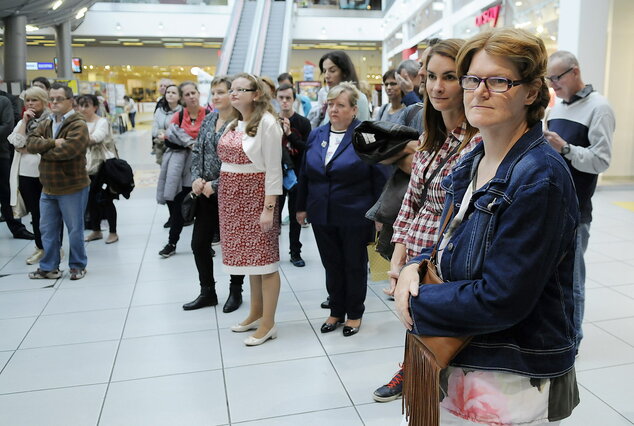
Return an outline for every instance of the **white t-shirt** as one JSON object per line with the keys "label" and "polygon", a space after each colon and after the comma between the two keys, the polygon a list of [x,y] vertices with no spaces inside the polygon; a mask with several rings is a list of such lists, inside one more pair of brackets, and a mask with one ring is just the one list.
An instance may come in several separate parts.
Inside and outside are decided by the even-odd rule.
{"label": "white t-shirt", "polygon": [[329,142],[327,150],[325,157],[325,163],[323,164],[328,164],[331,159],[344,138],[346,131],[339,132],[331,131],[329,138]]}

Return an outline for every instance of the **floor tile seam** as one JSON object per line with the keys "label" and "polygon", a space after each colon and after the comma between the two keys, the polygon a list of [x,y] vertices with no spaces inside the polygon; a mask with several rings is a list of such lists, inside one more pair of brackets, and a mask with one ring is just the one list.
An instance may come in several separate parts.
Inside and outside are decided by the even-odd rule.
{"label": "floor tile seam", "polygon": [[599,367],[595,367],[583,369],[578,369],[575,367],[577,373],[582,373],[591,372],[599,370],[603,370],[608,369],[623,367],[627,366],[634,365],[634,362],[623,362],[625,363],[621,363],[612,365],[608,365]]}
{"label": "floor tile seam", "polygon": [[598,324],[593,324],[602,330],[620,341],[633,348],[634,350],[634,345],[630,343],[626,340],[617,335],[610,331],[602,327]]}
{"label": "floor tile seam", "polygon": [[60,284],[65,278],[61,277],[54,280],[52,288],[53,290],[50,295],[50,296],[38,314],[26,333],[23,336],[15,351],[6,362],[4,366],[0,370],[0,376],[11,362],[12,359],[20,348],[31,331],[50,303],[52,299],[57,293],[59,287],[55,287],[59,280]]}
{"label": "floor tile seam", "polygon": [[[216,333],[218,341],[220,358],[222,379],[223,381],[223,387],[225,395],[225,404],[227,412],[227,416],[228,424],[231,425],[231,412],[229,398],[228,390],[226,373],[225,371],[224,356],[222,348],[222,340],[220,334],[220,327],[216,328],[217,333]],[[218,325],[219,318],[218,315],[218,309],[214,308],[214,313],[216,320],[216,325]]]}
{"label": "floor tile seam", "polygon": [[149,376],[139,377],[134,377],[109,381],[109,384],[114,384],[146,380],[162,378],[167,377],[171,377],[189,375],[203,373],[213,372],[223,370],[220,366],[219,368],[213,368],[203,369],[188,371],[175,372],[164,374],[158,374]]}
{"label": "floor tile seam", "polygon": [[[607,287],[614,291],[618,293],[618,295],[627,297],[628,298],[631,300],[634,300],[634,296],[629,295],[623,292],[619,291],[616,289],[612,287]],[[627,285],[626,283],[625,285]]]}
{"label": "floor tile seam", "polygon": [[125,336],[120,339],[126,341],[138,339],[157,337],[170,336],[184,334],[189,334],[208,331],[213,331],[217,330],[217,326],[212,328],[206,328],[198,330],[187,330],[181,331],[167,332],[152,334],[136,336],[127,337]]}
{"label": "floor tile seam", "polygon": [[229,366],[225,366],[223,370],[229,370],[247,367],[251,367],[263,365],[267,365],[280,364],[285,363],[291,361],[298,361],[314,359],[324,358],[328,355],[324,354],[320,355],[304,356],[292,358],[267,361],[261,362],[257,362],[241,365]]}
{"label": "floor tile seam", "polygon": [[582,384],[578,384],[581,386],[589,393],[593,395],[596,398],[607,406],[617,414],[631,424],[634,424],[634,422],[633,422],[626,417],[618,410],[614,407],[608,402],[603,399],[598,395],[587,387]]}
{"label": "floor tile seam", "polygon": [[[151,235],[151,231],[147,236],[145,248],[139,264],[136,278],[133,289],[128,302],[127,309],[116,350],[115,351],[106,387],[101,404],[97,420],[97,426],[100,423],[110,387],[119,353],[123,337],[131,309],[142,268],[145,255],[148,250],[149,242]],[[151,223],[153,225],[156,219],[158,207],[155,205]]]}
{"label": "floor tile seam", "polygon": [[[55,288],[53,283],[52,287],[51,285],[39,288],[19,289],[4,290],[0,290],[0,294],[3,293],[9,294],[10,293],[22,293],[35,292],[52,288]],[[50,282],[52,280],[40,280],[43,282],[49,281]],[[28,272],[24,274],[28,276]]]}
{"label": "floor tile seam", "polygon": [[107,308],[95,309],[87,311],[81,311],[65,312],[55,313],[45,314],[39,315],[42,317],[52,317],[64,315],[68,315],[80,313],[93,312],[115,311],[121,311],[127,309],[124,307],[120,307],[118,308]]}
{"label": "floor tile seam", "polygon": [[243,424],[251,422],[271,420],[278,419],[282,419],[288,417],[307,414],[324,412],[325,411],[329,411],[347,408],[354,408],[351,404],[350,406],[340,406],[319,410],[312,410],[304,411],[296,413],[274,416],[265,417],[252,419],[237,421],[239,422],[232,422],[231,425],[236,425]]}
{"label": "floor tile seam", "polygon": [[35,389],[25,390],[12,392],[0,393],[0,398],[4,396],[16,395],[37,392],[42,392],[54,390],[59,390],[76,388],[94,386],[102,385],[106,385],[108,382],[94,382],[96,383],[75,384],[77,385],[61,386],[51,387]]}
{"label": "floor tile seam", "polygon": [[280,268],[291,289],[291,290],[307,320],[309,321],[309,324],[322,349],[325,354],[326,358],[332,369],[334,373],[337,377],[341,386],[358,416],[362,424],[363,422],[362,418],[358,410],[354,406],[354,402],[351,395],[345,385],[331,358],[322,341],[317,334],[316,330],[313,326],[303,306],[299,300],[295,291],[283,268]]}
{"label": "floor tile seam", "polygon": [[393,302],[395,302],[393,300],[391,301],[389,299],[385,299],[381,296],[385,296],[385,292],[384,294],[381,288],[381,293],[379,293],[372,287],[379,287],[377,286],[368,285],[369,288],[381,302],[385,305],[388,310],[391,310],[390,306],[387,303],[388,301]]}
{"label": "floor tile seam", "polygon": [[16,349],[16,352],[19,351],[35,350],[39,349],[56,348],[70,346],[85,345],[99,343],[111,342],[118,341],[117,337],[110,339],[104,339],[89,341],[82,342],[66,343],[57,344],[41,346],[27,347]]}
{"label": "floor tile seam", "polygon": [[337,353],[329,353],[330,357],[331,356],[350,355],[351,354],[363,353],[372,352],[380,350],[396,349],[400,348],[404,348],[404,344],[400,344],[400,345],[381,347],[366,349],[350,351]]}
{"label": "floor tile seam", "polygon": [[[634,318],[634,314],[630,316],[621,317],[606,319],[602,319],[598,320],[588,321],[587,322],[593,324],[601,323],[611,321],[615,321],[619,320],[628,319]],[[585,320],[583,321],[586,322]]]}

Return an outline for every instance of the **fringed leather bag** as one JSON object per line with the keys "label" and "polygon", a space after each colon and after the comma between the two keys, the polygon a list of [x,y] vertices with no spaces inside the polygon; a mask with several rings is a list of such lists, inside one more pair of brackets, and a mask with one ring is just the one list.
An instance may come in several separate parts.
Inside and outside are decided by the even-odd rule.
{"label": "fringed leather bag", "polygon": [[[408,419],[409,426],[439,426],[440,387],[439,380],[440,371],[448,366],[451,361],[470,341],[472,337],[450,337],[418,336],[408,331],[405,345],[403,399],[401,408]],[[440,239],[436,244],[429,259],[424,260],[419,267],[420,284],[443,284],[442,280],[437,274],[436,257]],[[439,235],[443,234],[453,213],[453,204],[449,211],[446,216]]]}

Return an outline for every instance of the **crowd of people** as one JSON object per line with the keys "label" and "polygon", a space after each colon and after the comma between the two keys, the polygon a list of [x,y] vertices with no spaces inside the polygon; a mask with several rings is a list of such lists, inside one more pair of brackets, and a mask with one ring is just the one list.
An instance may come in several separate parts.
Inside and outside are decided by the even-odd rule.
{"label": "crowd of people", "polygon": [[[249,275],[250,307],[244,319],[230,328],[235,333],[253,331],[243,342],[252,347],[278,337],[275,316],[280,290],[280,255],[281,209],[288,202],[291,263],[303,268],[301,228],[310,222],[324,270],[327,299],[321,306],[330,311],[319,332],[332,333],[342,326],[342,336],[349,337],[361,332],[368,275],[368,244],[378,237],[391,264],[385,293],[394,299],[397,314],[409,336],[460,337],[466,343],[451,358],[435,383],[407,361],[389,383],[373,391],[376,402],[398,399],[405,388],[408,408],[402,424],[423,424],[415,400],[438,386],[440,424],[555,424],[569,416],[579,401],[574,365],[581,344],[585,280],[584,253],[588,243],[593,195],[599,174],[609,166],[615,121],[608,102],[582,80],[579,62],[570,52],[559,51],[549,57],[540,38],[518,29],[497,29],[468,39],[431,40],[418,61],[407,60],[382,75],[387,102],[372,113],[350,57],[343,51],[328,52],[318,61],[325,83],[314,106],[297,94],[290,73],[279,75],[277,87],[272,80],[244,73],[233,76],[216,76],[211,84],[211,108],[202,107],[196,83],[162,80],[152,128],[152,150],[161,169],[155,198],[169,209],[169,240],[158,254],[166,259],[174,254],[186,219],[183,212],[193,210],[192,248],[201,292],[182,309],[191,310],[217,305],[213,245],[220,243],[222,267],[230,274],[229,295],[222,312],[233,312],[241,306],[244,277]],[[87,210],[92,229],[85,241],[101,239],[100,219],[107,219],[110,228],[106,243],[117,242],[116,213],[111,196],[104,200],[96,177],[103,162],[117,153],[106,122],[98,115],[99,99],[92,94],[78,98],[80,115],[72,109],[72,90],[59,84],[43,89],[34,84],[25,94],[25,111],[14,129],[10,101],[0,95],[1,120],[11,123],[9,141],[16,148],[11,169],[11,203],[3,192],[2,211],[16,239],[29,232],[8,212],[17,189],[32,215],[36,251],[26,262],[40,265],[30,278],[59,278],[62,221],[68,227],[70,280],[85,276],[84,215]],[[370,118],[413,128],[420,138],[408,141],[397,155],[377,165],[362,160],[352,144],[356,127]],[[368,220],[368,212],[385,194],[386,183],[397,174],[406,175],[406,186],[395,221]],[[442,284],[426,281],[424,268],[434,267]],[[410,360],[423,356],[408,344],[405,356]],[[551,96],[547,82],[562,101],[549,108]],[[1,145],[0,161],[10,161],[8,145]],[[464,389],[473,389],[466,404]]]}

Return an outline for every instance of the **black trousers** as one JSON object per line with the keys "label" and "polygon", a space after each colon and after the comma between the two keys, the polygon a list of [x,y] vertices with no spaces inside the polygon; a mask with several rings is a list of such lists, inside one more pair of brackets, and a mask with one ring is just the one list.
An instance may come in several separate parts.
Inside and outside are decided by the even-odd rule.
{"label": "black trousers", "polygon": [[39,229],[40,215],[39,202],[42,190],[42,185],[38,177],[19,176],[19,189],[27,210],[31,213],[32,224],[35,237],[36,248],[43,249],[40,228]]}
{"label": "black trousers", "polygon": [[[279,210],[281,216],[281,212],[284,206],[286,197],[288,197],[289,225],[289,230],[290,252],[291,256],[301,254],[302,245],[300,241],[301,225],[297,222],[296,217],[297,207],[296,209],[297,188],[295,187],[288,192],[285,188],[283,194],[280,198],[280,206]],[[282,218],[280,217],[280,224]]]}
{"label": "black trousers", "polygon": [[191,187],[183,187],[181,191],[175,196],[174,200],[166,202],[169,210],[171,224],[169,234],[169,243],[175,245],[176,245],[179,240],[184,224],[184,220],[182,214],[182,202],[187,195],[191,192]]}
{"label": "black trousers", "polygon": [[10,231],[14,235],[26,227],[18,219],[14,219],[13,212],[10,202],[10,184],[9,179],[12,160],[11,158],[0,158],[0,211]]}
{"label": "black trousers", "polygon": [[[199,276],[199,280],[201,287],[214,287],[215,283],[213,267],[213,260],[211,251],[212,247],[212,242],[214,234],[218,232],[218,205],[217,193],[208,198],[202,195],[197,198],[196,214],[193,227],[191,246]],[[231,275],[230,285],[242,287],[244,279],[244,275]]]}
{"label": "black trousers", "polygon": [[129,120],[132,128],[135,128],[135,120],[136,112],[129,112],[128,115]]}
{"label": "black trousers", "polygon": [[90,176],[91,183],[88,200],[87,207],[90,218],[91,229],[94,231],[101,231],[101,219],[107,219],[110,233],[116,233],[117,223],[117,212],[112,198],[104,194],[98,183],[95,175]]}
{"label": "black trousers", "polygon": [[343,319],[347,318],[353,320],[361,318],[364,312],[364,306],[367,290],[367,278],[368,268],[367,245],[372,239],[372,228],[371,224],[360,226],[340,226],[318,225],[313,224],[312,226],[320,255],[326,274],[326,286],[330,298],[331,316]]}

